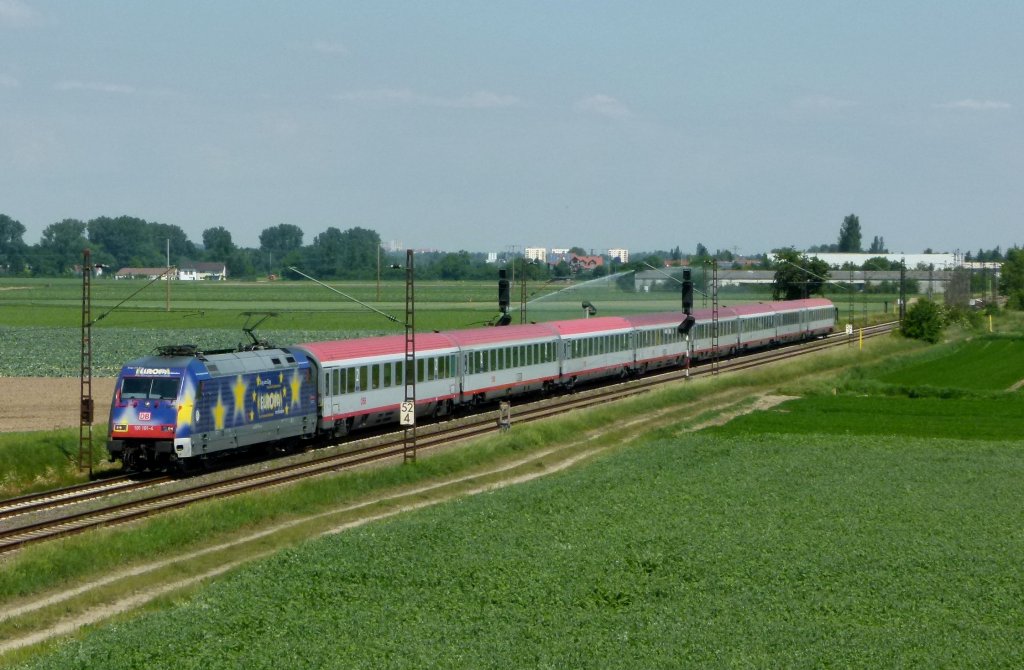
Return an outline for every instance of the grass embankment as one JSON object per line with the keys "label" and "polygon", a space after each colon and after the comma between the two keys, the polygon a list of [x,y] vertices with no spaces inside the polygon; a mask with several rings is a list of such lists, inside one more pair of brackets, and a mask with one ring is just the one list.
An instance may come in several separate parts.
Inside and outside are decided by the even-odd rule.
{"label": "grass embankment", "polygon": [[[112,575],[111,580],[0,624],[0,637],[14,638],[103,603],[113,603],[137,590],[144,592],[185,575],[202,574],[204,569],[271,551],[368,514],[393,511],[403,506],[455,496],[489,481],[545,471],[582,453],[627,442],[661,422],[694,424],[746,405],[758,390],[844,367],[862,356],[853,349],[751,375],[718,377],[713,383],[697,382],[596,411],[573,413],[557,421],[541,425],[515,426],[510,434],[463,449],[423,458],[413,467],[376,469],[305,483],[285,489],[201,505],[135,526],[85,535],[33,548],[7,560],[0,574],[0,604],[12,611],[46,592],[86,580]],[[173,560],[184,553],[234,541],[231,545],[194,559]],[[131,570],[154,556],[171,557],[169,562],[135,575]],[[878,349],[903,350],[914,345],[893,338]],[[363,499],[382,500],[369,509],[345,509]],[[409,488],[426,484],[437,486],[432,492],[409,492]],[[474,478],[446,485],[456,474],[470,475]],[[274,528],[278,530],[253,539],[250,533]],[[548,445],[561,446],[554,455]],[[604,432],[597,440],[590,436]]]}
{"label": "grass embankment", "polygon": [[[480,495],[303,544],[236,572],[185,599],[121,625],[108,626],[39,660],[30,667],[346,667],[689,667],[716,666],[1019,667],[1024,660],[1024,588],[1021,481],[1024,470],[1024,447],[1017,438],[1024,427],[1020,393],[960,410],[962,400],[920,399],[896,392],[885,398],[889,435],[879,434],[876,399],[861,397],[862,376],[821,382],[805,376],[796,386],[810,395],[693,435],[685,423],[649,421],[640,448],[610,449],[583,467],[488,495]],[[918,426],[956,412],[961,420],[944,425],[942,439],[918,434]],[[1009,439],[975,433],[973,423],[997,419]],[[983,359],[985,341],[947,351],[953,356]],[[657,408],[676,401],[669,392],[651,397]],[[565,426],[546,437],[566,439]],[[945,388],[958,377],[933,379]],[[600,423],[603,412],[591,412],[586,418]],[[772,384],[789,383],[776,371]],[[621,431],[610,442],[629,438]]]}
{"label": "grass embankment", "polygon": [[[78,428],[53,431],[0,434],[0,498],[6,498],[37,491],[67,486],[88,480],[88,472],[78,470],[79,436]],[[99,473],[116,466],[106,463],[107,453],[104,443],[105,424],[94,426],[93,471]]]}

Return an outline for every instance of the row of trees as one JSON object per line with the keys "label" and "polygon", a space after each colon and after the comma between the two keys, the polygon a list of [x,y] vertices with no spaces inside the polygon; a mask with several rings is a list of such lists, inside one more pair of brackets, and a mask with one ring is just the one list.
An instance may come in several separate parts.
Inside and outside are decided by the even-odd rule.
{"label": "row of trees", "polygon": [[249,277],[259,274],[277,274],[290,265],[300,265],[326,278],[348,278],[371,276],[377,267],[380,238],[376,232],[360,228],[343,231],[332,227],[315,237],[311,245],[303,246],[303,230],[291,224],[280,224],[261,231],[259,248],[238,247],[229,231],[222,227],[212,227],[203,231],[201,244],[195,244],[179,226],[154,222],[130,216],[93,218],[87,222],[75,219],[66,219],[46,226],[37,245],[24,243],[25,225],[0,213],[0,273],[9,275],[60,276],[70,274],[81,262],[83,249],[89,248],[94,262],[115,269],[126,267],[160,267],[198,261],[224,262],[230,276]]}
{"label": "row of trees", "polygon": [[[310,244],[304,244],[304,233],[298,226],[283,223],[264,229],[259,236],[260,248],[237,247],[227,229],[214,226],[203,231],[201,245],[191,241],[180,227],[127,216],[95,218],[87,222],[69,218],[46,227],[37,245],[24,244],[25,226],[8,216],[0,213],[0,274],[43,276],[69,275],[80,262],[83,248],[91,248],[93,261],[117,269],[124,267],[163,267],[168,261],[179,266],[189,261],[213,261],[226,263],[229,276],[242,278],[270,274],[287,276],[286,267],[295,266],[316,277],[326,279],[371,279],[383,268],[404,263],[404,254],[384,254],[377,232],[357,227],[346,230],[331,227],[315,236]],[[828,264],[788,247],[775,252],[779,261],[761,266],[775,270],[774,297],[792,299],[821,294],[831,275]],[[417,276],[427,279],[461,280],[494,279],[496,267],[482,253],[458,252],[417,253]],[[990,253],[980,249],[976,257],[1002,261],[1000,292],[1008,297],[1011,305],[1024,310],[1024,250],[1014,246],[1003,255],[998,247]],[[564,260],[553,266],[527,261],[521,257],[511,257],[503,261],[511,264],[517,277],[525,277],[530,281],[575,276],[589,279],[609,274],[612,262],[581,273]],[[620,269],[624,271],[664,267],[666,257],[677,261],[685,257],[679,247],[637,258]],[[729,261],[734,257],[727,251],[711,252],[700,242],[688,260],[696,268],[709,260]],[[845,247],[859,246],[859,220],[852,214],[845,219],[839,236]],[[878,256],[851,270],[898,270],[900,265]],[[569,255],[588,256],[584,249],[573,246]]]}
{"label": "row of trees", "polygon": [[[177,266],[196,261],[221,262],[226,264],[229,276],[239,278],[267,275],[288,276],[287,268],[294,266],[321,279],[372,279],[380,269],[404,263],[404,253],[389,254],[382,251],[380,235],[375,231],[357,227],[343,230],[330,226],[305,245],[303,229],[285,222],[260,231],[258,248],[238,247],[225,227],[211,227],[203,231],[201,244],[193,243],[180,227],[128,216],[95,218],[88,221],[68,219],[46,226],[37,245],[24,243],[25,225],[0,213],[0,274],[23,276],[63,276],[73,273],[82,260],[82,249],[90,248],[93,262],[115,270],[126,267],[163,267],[169,263]],[[485,253],[455,252],[429,252],[417,254],[417,277],[451,280],[493,279],[496,266],[488,262]],[[599,277],[608,273],[611,262],[582,273],[566,259],[551,267],[510,257],[507,263],[515,263],[517,276],[542,279],[576,276]],[[654,253],[623,269],[646,269],[644,261],[658,268],[663,265],[662,256]],[[572,247],[569,255],[588,256],[587,252],[580,247]],[[682,252],[677,248],[664,255],[682,259]]]}

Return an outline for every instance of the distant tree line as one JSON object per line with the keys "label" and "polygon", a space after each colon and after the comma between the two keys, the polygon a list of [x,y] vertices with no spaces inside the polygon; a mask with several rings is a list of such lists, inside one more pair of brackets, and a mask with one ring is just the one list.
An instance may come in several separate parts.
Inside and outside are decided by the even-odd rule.
{"label": "distant tree line", "polygon": [[[125,267],[163,267],[169,264],[180,267],[192,261],[224,262],[230,278],[243,278],[272,275],[289,279],[289,266],[320,279],[373,279],[379,274],[384,278],[400,276],[392,266],[404,266],[405,252],[385,252],[378,232],[356,226],[345,230],[330,226],[306,244],[302,228],[285,222],[261,230],[257,249],[235,245],[230,231],[220,225],[203,230],[201,243],[193,242],[180,227],[129,216],[99,217],[86,221],[67,219],[46,226],[37,245],[24,243],[25,226],[9,216],[0,213],[0,275],[55,277],[72,275],[81,264],[83,249],[90,249],[92,263],[106,266],[111,273]],[[490,264],[485,253],[458,252],[417,252],[416,273],[418,278],[453,280],[495,279],[498,269],[505,266],[517,277],[539,280],[566,278],[591,279],[607,275],[611,271],[646,270],[645,263],[662,268],[664,256],[683,257],[678,247],[670,252],[657,252],[621,266],[605,256],[605,264],[584,270],[563,260],[553,265],[512,256]],[[569,255],[589,256],[582,247],[572,247]]]}

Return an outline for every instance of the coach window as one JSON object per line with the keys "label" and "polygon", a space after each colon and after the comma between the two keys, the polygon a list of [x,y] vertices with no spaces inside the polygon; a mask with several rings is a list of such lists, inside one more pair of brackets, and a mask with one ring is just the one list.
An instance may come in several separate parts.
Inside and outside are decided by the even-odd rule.
{"label": "coach window", "polygon": [[368,366],[364,365],[359,367],[357,381],[358,390],[365,391],[369,389],[369,381]]}
{"label": "coach window", "polygon": [[332,382],[332,395],[340,395],[341,391],[340,389],[341,385],[340,383],[341,379],[341,372],[339,369],[335,369],[330,373],[333,377]]}
{"label": "coach window", "polygon": [[378,389],[380,385],[380,364],[374,364],[370,369],[370,388],[374,389]]}
{"label": "coach window", "polygon": [[382,386],[386,388],[390,387],[391,385],[392,368],[393,364],[389,362],[383,365],[382,370],[383,373]]}

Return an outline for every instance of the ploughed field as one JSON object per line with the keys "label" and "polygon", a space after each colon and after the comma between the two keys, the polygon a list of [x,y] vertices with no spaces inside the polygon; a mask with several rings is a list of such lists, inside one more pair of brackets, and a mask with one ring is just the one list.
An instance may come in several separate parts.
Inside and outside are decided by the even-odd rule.
{"label": "ploughed field", "polygon": [[[80,416],[79,412],[81,392],[80,380],[76,378],[24,377],[0,377],[0,433],[25,432],[75,427],[79,424]],[[92,378],[92,395],[95,403],[94,418],[97,423],[104,423],[109,413],[115,378]]]}

